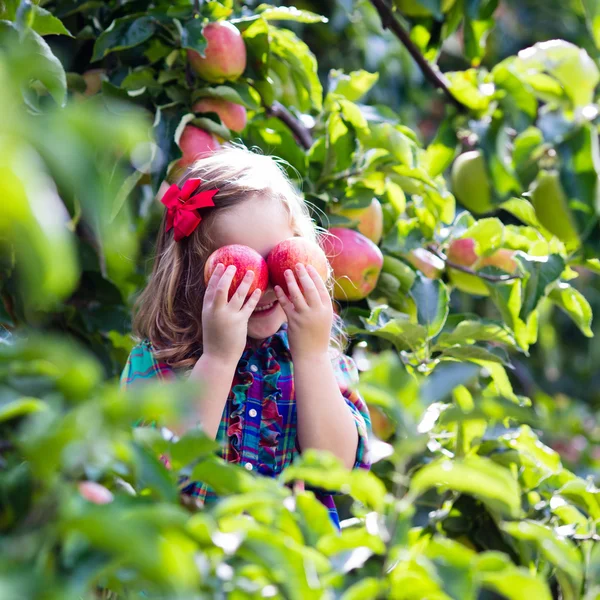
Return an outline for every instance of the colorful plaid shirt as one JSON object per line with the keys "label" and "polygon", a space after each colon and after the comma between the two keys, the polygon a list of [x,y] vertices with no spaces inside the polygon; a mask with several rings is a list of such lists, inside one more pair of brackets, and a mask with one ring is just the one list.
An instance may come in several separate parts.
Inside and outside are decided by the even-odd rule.
{"label": "colorful plaid shirt", "polygon": [[[257,350],[247,345],[238,364],[232,385],[222,416],[216,439],[221,445],[220,455],[227,461],[241,464],[247,469],[274,478],[300,454],[297,435],[297,417],[292,363],[289,347],[286,324],[274,335],[264,341]],[[355,389],[358,379],[358,374],[352,358],[340,353],[333,363],[340,390],[355,420],[359,439],[354,468],[369,469],[367,446],[370,418],[366,405]],[[126,385],[156,377],[163,379],[176,375],[170,366],[155,359],[151,344],[146,341],[137,345],[131,352],[121,378],[122,385]],[[197,497],[202,503],[214,502],[217,497],[213,490],[201,482],[192,482],[183,489],[183,493]],[[340,526],[332,495],[317,492],[317,497],[328,509],[333,522]]]}

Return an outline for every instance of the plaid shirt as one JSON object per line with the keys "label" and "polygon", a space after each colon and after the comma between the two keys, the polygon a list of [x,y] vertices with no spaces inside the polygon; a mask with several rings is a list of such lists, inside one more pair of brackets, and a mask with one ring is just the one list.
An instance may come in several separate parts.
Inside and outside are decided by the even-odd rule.
{"label": "plaid shirt", "polygon": [[[247,346],[238,364],[230,392],[221,419],[216,438],[221,445],[220,455],[227,461],[242,464],[247,469],[274,478],[299,455],[297,432],[297,417],[292,362],[289,347],[286,324],[277,333],[263,342],[257,350]],[[367,444],[370,419],[366,405],[354,388],[358,380],[358,374],[352,358],[340,353],[333,363],[340,390],[355,420],[359,439],[354,468],[368,469]],[[172,377],[175,373],[170,366],[155,360],[150,342],[145,341],[137,345],[131,352],[121,378],[122,385],[126,385],[156,377],[160,379]],[[213,502],[217,497],[213,490],[200,482],[192,482],[183,489],[183,493],[195,496],[205,503]],[[331,495],[318,492],[317,497],[328,509],[333,522],[339,526],[336,508]]]}

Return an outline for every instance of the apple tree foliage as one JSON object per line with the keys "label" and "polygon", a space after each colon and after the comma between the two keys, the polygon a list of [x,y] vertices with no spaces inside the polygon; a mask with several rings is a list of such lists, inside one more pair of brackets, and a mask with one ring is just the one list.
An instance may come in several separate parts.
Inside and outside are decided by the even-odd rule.
{"label": "apple tree foliage", "polygon": [[[388,107],[360,102],[378,83],[377,72],[336,69],[320,80],[315,56],[295,27],[329,27],[318,14],[297,8],[223,0],[128,2],[6,0],[0,4],[1,343],[0,348],[0,591],[5,598],[153,597],[478,599],[600,598],[600,491],[593,482],[564,467],[560,455],[539,440],[554,417],[546,405],[514,392],[509,375],[512,356],[526,356],[538,339],[540,311],[563,310],[586,335],[591,335],[591,306],[571,282],[585,269],[600,271],[598,256],[598,66],[586,51],[564,41],[541,42],[487,69],[480,66],[498,3],[493,0],[371,0],[381,25],[402,39],[445,106],[445,117],[428,146]],[[383,270],[373,294],[358,303],[341,303],[361,372],[360,390],[373,411],[372,472],[346,472],[332,456],[308,452],[277,480],[263,479],[215,458],[215,443],[197,430],[170,442],[156,429],[130,427],[141,415],[159,421],[185,413],[195,392],[183,383],[120,391],[115,379],[132,345],[129,315],[133,298],[144,282],[162,209],[155,196],[181,154],[178,144],[184,126],[192,124],[225,140],[237,139],[285,159],[321,226],[353,226],[331,208],[362,208],[378,198],[384,212]],[[238,80],[209,83],[198,78],[188,64],[186,50],[205,52],[204,24],[227,19],[242,33],[248,57],[246,70]],[[241,134],[231,133],[215,113],[194,113],[192,107],[199,98],[221,98],[246,107],[249,123]],[[184,473],[212,484],[225,499],[208,511],[179,499],[178,476]],[[441,73],[436,64],[442,42],[459,32],[468,70]],[[338,535],[310,488],[339,491],[344,529]],[[465,293],[490,298],[486,314],[460,312]],[[583,0],[594,41],[599,42],[597,2]],[[450,249],[465,239],[475,258]],[[171,471],[158,460],[159,454],[170,455]]]}

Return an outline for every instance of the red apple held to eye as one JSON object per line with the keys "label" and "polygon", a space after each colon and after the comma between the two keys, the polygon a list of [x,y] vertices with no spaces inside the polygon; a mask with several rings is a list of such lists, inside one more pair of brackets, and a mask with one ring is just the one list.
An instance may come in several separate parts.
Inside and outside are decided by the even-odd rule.
{"label": "red apple held to eye", "polygon": [[227,80],[233,81],[239,78],[246,68],[247,54],[244,41],[238,29],[230,23],[225,21],[208,23],[203,29],[202,33],[206,40],[207,45],[204,51],[204,56],[193,50],[187,50],[188,59],[193,70],[203,79],[212,83],[221,83]]}
{"label": "red apple held to eye", "polygon": [[283,241],[275,246],[269,254],[267,258],[267,262],[270,278],[273,286],[277,285],[281,287],[286,295],[288,295],[288,289],[285,277],[285,273],[289,268],[296,275],[296,265],[300,263],[306,266],[311,265],[315,268],[323,280],[327,280],[329,270],[327,259],[324,252],[318,244],[302,237],[294,237]]}
{"label": "red apple held to eye", "polygon": [[205,284],[208,284],[208,282],[218,264],[222,263],[226,268],[231,265],[236,266],[236,271],[229,289],[229,300],[233,296],[246,274],[246,272],[250,270],[254,272],[254,279],[249,289],[247,296],[248,298],[256,289],[260,289],[263,293],[267,288],[269,279],[269,274],[267,264],[261,255],[250,247],[238,244],[221,247],[210,255],[205,264],[204,273]]}
{"label": "red apple held to eye", "polygon": [[328,235],[323,241],[323,247],[333,270],[335,281],[334,298],[338,300],[356,301],[367,297],[375,287],[383,265],[383,256],[376,244],[358,232],[351,229],[339,228],[331,228]]}

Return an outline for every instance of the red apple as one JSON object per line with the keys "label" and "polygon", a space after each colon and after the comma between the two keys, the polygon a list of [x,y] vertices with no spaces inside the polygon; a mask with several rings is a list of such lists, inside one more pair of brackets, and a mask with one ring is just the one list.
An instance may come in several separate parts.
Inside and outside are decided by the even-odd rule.
{"label": "red apple", "polygon": [[192,111],[200,113],[216,113],[219,117],[224,125],[232,131],[239,132],[245,128],[247,120],[247,114],[244,106],[225,100],[217,98],[204,98],[193,104]]}
{"label": "red apple", "polygon": [[357,230],[376,244],[381,241],[383,230],[383,211],[380,202],[374,197],[371,203],[367,208],[350,208],[336,207],[331,209],[333,214],[342,216],[352,221],[351,226],[355,226]]}
{"label": "red apple", "polygon": [[330,234],[323,239],[323,247],[333,270],[335,280],[334,299],[353,301],[365,298],[375,287],[383,265],[383,256],[377,245],[360,233],[352,229],[338,228],[329,229]]}
{"label": "red apple", "polygon": [[316,243],[301,237],[292,237],[278,244],[272,249],[267,258],[267,264],[272,285],[279,285],[287,296],[288,292],[287,284],[285,278],[285,271],[289,269],[295,274],[296,265],[300,263],[306,266],[311,265],[315,268],[323,280],[327,280],[329,269],[327,259],[321,247]]}
{"label": "red apple", "polygon": [[412,265],[423,273],[427,277],[431,279],[435,279],[440,277],[445,267],[445,262],[437,256],[424,248],[417,248],[410,251],[406,257],[406,258]]}
{"label": "red apple", "polygon": [[458,239],[452,241],[448,249],[447,254],[448,260],[456,264],[463,266],[470,267],[478,260],[478,256],[475,250],[476,241],[472,238],[464,238]]}
{"label": "red apple", "polygon": [[191,66],[196,73],[206,81],[214,83],[221,83],[227,80],[234,81],[244,72],[246,65],[246,48],[242,37],[238,29],[227,21],[211,22],[203,28],[203,34],[207,42],[203,56],[196,51],[188,50],[187,55]]}
{"label": "red apple", "polygon": [[105,487],[95,482],[89,481],[83,481],[78,484],[79,493],[84,498],[90,502],[97,504],[106,504],[113,501],[113,494]]}
{"label": "red apple", "polygon": [[186,125],[179,140],[179,146],[184,154],[177,164],[178,167],[186,167],[193,163],[197,160],[211,153],[220,148],[220,145],[214,136],[207,132],[199,128],[192,125]]}
{"label": "red apple", "polygon": [[500,248],[490,255],[482,258],[479,263],[479,267],[482,268],[486,266],[494,266],[513,275],[517,271],[518,265],[514,258],[514,251],[506,248]]}
{"label": "red apple", "polygon": [[237,269],[232,281],[229,291],[229,298],[230,300],[245,276],[248,270],[254,271],[254,279],[249,289],[247,296],[250,296],[256,289],[260,289],[263,293],[267,288],[269,279],[269,274],[266,262],[261,255],[250,247],[238,244],[221,247],[210,255],[205,264],[204,273],[205,284],[207,284],[216,266],[221,263],[226,267],[234,265]]}

